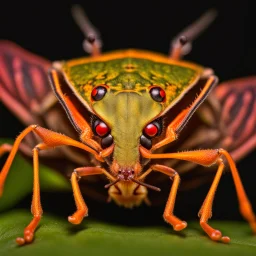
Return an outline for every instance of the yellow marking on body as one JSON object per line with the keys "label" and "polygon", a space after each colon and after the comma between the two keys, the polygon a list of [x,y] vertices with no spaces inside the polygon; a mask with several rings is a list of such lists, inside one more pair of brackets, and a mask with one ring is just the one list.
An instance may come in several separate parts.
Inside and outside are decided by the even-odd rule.
{"label": "yellow marking on body", "polygon": [[68,61],[67,62],[68,66],[70,67],[83,64],[95,62],[100,62],[112,60],[116,59],[129,58],[137,58],[149,60],[157,62],[185,67],[192,68],[190,69],[196,70],[201,73],[204,69],[203,67],[194,63],[188,61],[184,61],[176,60],[169,58],[165,55],[148,51],[142,50],[133,49],[129,49],[127,50],[123,50],[106,53],[103,54],[95,57],[87,57],[79,58]]}

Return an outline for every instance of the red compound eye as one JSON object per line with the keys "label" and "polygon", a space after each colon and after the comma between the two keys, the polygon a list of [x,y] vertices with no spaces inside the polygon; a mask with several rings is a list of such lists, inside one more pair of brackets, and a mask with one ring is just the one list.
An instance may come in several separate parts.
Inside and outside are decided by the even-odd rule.
{"label": "red compound eye", "polygon": [[158,132],[158,128],[155,124],[151,123],[149,124],[144,128],[144,132],[146,136],[150,137],[154,137]]}
{"label": "red compound eye", "polygon": [[96,134],[101,137],[103,137],[107,135],[110,131],[109,127],[108,127],[104,122],[100,121],[96,124],[95,128]]}
{"label": "red compound eye", "polygon": [[150,90],[150,94],[153,99],[158,102],[162,102],[165,101],[166,95],[165,91],[160,87],[154,87]]}

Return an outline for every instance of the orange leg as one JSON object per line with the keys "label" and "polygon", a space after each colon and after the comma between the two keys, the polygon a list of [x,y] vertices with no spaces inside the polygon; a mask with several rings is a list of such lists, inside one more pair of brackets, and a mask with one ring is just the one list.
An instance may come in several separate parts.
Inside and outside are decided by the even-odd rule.
{"label": "orange leg", "polygon": [[216,76],[211,75],[208,79],[203,89],[200,93],[198,97],[196,99],[191,105],[191,106],[181,112],[168,126],[166,130],[166,134],[165,138],[156,144],[152,147],[152,151],[164,146],[164,145],[168,144],[177,139],[179,134],[194,113],[197,109],[203,102],[214,87],[217,83],[218,80]]}
{"label": "orange leg", "polygon": [[34,237],[34,234],[35,230],[39,223],[43,212],[41,205],[40,196],[40,191],[39,172],[38,153],[41,148],[41,144],[38,144],[33,150],[33,166],[34,172],[33,191],[33,195],[32,202],[31,211],[33,215],[33,218],[29,225],[25,228],[24,232],[24,236],[23,238],[19,237],[15,240],[19,245],[23,245],[23,244],[32,242]]}
{"label": "orange leg", "polygon": [[170,192],[169,196],[164,212],[163,216],[166,222],[167,222],[172,225],[175,231],[179,231],[182,230],[187,227],[187,223],[184,221],[182,221],[173,214],[174,208],[177,192],[180,182],[180,177],[178,173],[173,169],[169,167],[161,165],[151,165],[150,169],[161,172],[167,175],[172,179],[173,179],[173,183]]}
{"label": "orange leg", "polygon": [[75,202],[76,204],[77,210],[73,215],[68,217],[68,221],[73,224],[80,224],[82,221],[84,217],[88,216],[88,208],[83,199],[78,183],[78,181],[81,177],[86,176],[101,174],[105,174],[109,179],[114,180],[116,179],[110,175],[105,169],[98,167],[81,167],[83,168],[78,168],[73,171],[71,178],[71,182],[73,190]]}
{"label": "orange leg", "polygon": [[224,167],[225,167],[223,162],[220,158],[218,161],[219,166],[216,175],[209,191],[200,210],[198,215],[200,218],[200,224],[203,229],[208,235],[211,239],[216,241],[220,240],[225,243],[229,243],[230,242],[230,238],[226,236],[222,236],[222,233],[218,230],[213,229],[210,225],[209,227],[208,221],[212,216],[212,206],[214,198],[215,193],[217,189],[219,182],[223,172]]}
{"label": "orange leg", "polygon": [[[16,139],[12,148],[8,147],[1,147],[10,150],[10,153],[2,170],[0,174],[0,195],[2,194],[4,186],[5,181],[15,156],[20,145],[25,136],[31,132],[36,133],[44,142],[36,146],[33,150],[34,176],[33,197],[31,210],[34,217],[30,224],[24,229],[24,238],[17,238],[16,242],[20,245],[31,242],[34,236],[34,232],[41,218],[42,210],[40,200],[39,172],[38,163],[38,151],[47,149],[52,148],[63,145],[73,146],[84,150],[88,152],[93,154],[100,161],[104,161],[103,158],[111,154],[113,150],[113,146],[105,149],[101,152],[98,153],[94,150],[87,146],[64,135],[56,133],[36,125],[31,125],[24,130]],[[75,182],[73,177],[72,179],[72,183],[75,193],[78,194],[79,190],[75,186]],[[107,175],[109,178],[113,177],[106,172],[102,171],[102,173]]]}
{"label": "orange leg", "polygon": [[36,125],[31,125],[28,127],[17,137],[5,164],[0,174],[0,195],[2,194],[3,190],[4,183],[9,171],[11,165],[16,154],[20,144],[24,137],[31,132],[35,133],[43,140],[44,144],[44,149],[51,148],[64,145],[77,147],[86,151],[93,154],[97,160],[104,162],[103,158],[110,154],[113,150],[113,146],[105,149],[99,153],[87,146],[80,142],[74,140],[66,136],[46,129]]}
{"label": "orange leg", "polygon": [[242,215],[249,223],[254,233],[256,233],[256,218],[254,213],[250,202],[246,194],[243,186],[238,172],[235,164],[232,158],[228,152],[223,149],[209,150],[192,151],[176,153],[162,154],[152,154],[147,150],[140,146],[140,151],[143,157],[153,159],[166,158],[183,160],[193,162],[205,166],[210,166],[216,163],[220,165],[214,181],[210,190],[201,209],[200,214],[201,218],[200,223],[203,228],[212,240],[220,239],[224,242],[229,242],[229,238],[223,236],[214,229],[209,226],[207,222],[211,215],[212,204],[214,197],[214,193],[216,189],[224,167],[222,163],[222,155],[226,158],[231,170],[237,194],[240,207],[240,211]]}

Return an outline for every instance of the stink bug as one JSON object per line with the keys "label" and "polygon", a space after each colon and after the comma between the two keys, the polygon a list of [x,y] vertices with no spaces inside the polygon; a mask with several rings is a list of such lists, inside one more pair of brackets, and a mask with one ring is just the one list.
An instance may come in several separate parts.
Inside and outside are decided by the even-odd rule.
{"label": "stink bug", "polygon": [[[105,186],[108,191],[109,199],[124,207],[133,207],[148,201],[148,189],[160,191],[150,180],[151,171],[163,173],[173,181],[164,213],[164,219],[178,232],[188,225],[173,214],[176,196],[180,181],[180,172],[193,169],[195,165],[217,168],[217,172],[208,194],[199,212],[201,226],[211,239],[227,243],[231,240],[208,224],[215,192],[224,169],[225,160],[231,171],[239,200],[241,213],[249,223],[253,231],[256,232],[255,216],[240,179],[234,160],[238,160],[255,146],[255,120],[252,110],[246,119],[230,122],[235,115],[242,116],[245,110],[238,107],[234,110],[230,107],[230,101],[234,101],[239,94],[248,106],[255,108],[256,78],[242,79],[218,86],[218,78],[211,69],[191,62],[180,60],[191,48],[191,41],[213,20],[215,13],[211,11],[202,16],[199,21],[185,30],[173,40],[169,56],[142,50],[131,49],[101,54],[102,43],[99,34],[79,7],[74,7],[72,14],[86,36],[83,46],[86,52],[91,53],[90,57],[62,61],[50,62],[32,54],[9,42],[0,42],[0,100],[28,126],[17,138],[14,145],[5,144],[0,147],[0,154],[11,151],[0,174],[0,193],[3,193],[4,183],[13,160],[18,149],[28,156],[32,154],[34,166],[34,182],[32,206],[33,219],[25,229],[23,237],[16,240],[19,245],[31,242],[43,212],[40,201],[39,170],[39,152],[46,158],[65,158],[75,165],[71,175],[71,180],[77,211],[67,219],[70,223],[79,224],[88,213],[78,182],[82,177],[96,175],[105,178],[96,182],[108,182]],[[192,134],[187,135],[182,132],[184,128],[195,124]],[[191,165],[179,165],[174,160],[188,161]],[[225,97],[230,91],[233,93],[231,98]],[[189,150],[177,153],[169,153],[185,149]],[[210,149],[194,150],[203,146]],[[246,131],[241,135],[241,126]],[[57,149],[47,153],[52,147]],[[95,180],[90,183],[96,186]]]}

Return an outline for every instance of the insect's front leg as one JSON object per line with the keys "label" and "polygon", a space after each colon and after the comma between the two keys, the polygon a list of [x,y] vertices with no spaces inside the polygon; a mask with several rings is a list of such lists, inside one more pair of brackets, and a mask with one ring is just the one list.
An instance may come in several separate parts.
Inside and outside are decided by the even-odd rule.
{"label": "insect's front leg", "polygon": [[184,160],[208,167],[212,165],[217,163],[219,167],[216,175],[212,185],[201,209],[199,213],[201,217],[200,221],[200,225],[209,236],[213,240],[220,240],[226,243],[231,240],[227,237],[222,237],[221,232],[213,228],[207,223],[209,218],[211,217],[213,199],[221,176],[223,171],[224,166],[222,161],[222,157],[225,157],[229,165],[233,178],[235,186],[240,207],[240,211],[242,216],[247,220],[251,227],[254,233],[256,233],[256,217],[254,213],[250,202],[247,196],[242,183],[237,169],[235,163],[229,153],[223,149],[214,149],[182,152],[178,153],[156,154],[152,154],[144,148],[140,147],[140,151],[142,156],[146,158],[155,159],[163,158]]}
{"label": "insect's front leg", "polygon": [[88,208],[84,200],[80,190],[78,182],[81,177],[94,175],[105,174],[112,182],[116,179],[104,169],[99,167],[83,167],[75,169],[71,176],[71,182],[73,190],[74,197],[77,209],[77,210],[73,215],[68,217],[69,222],[73,224],[79,224],[82,222],[83,218],[87,216],[88,214]]}
{"label": "insect's front leg", "polygon": [[160,172],[170,177],[173,181],[169,196],[164,212],[163,216],[166,222],[167,222],[172,225],[175,231],[180,231],[187,227],[187,223],[186,222],[181,220],[175,216],[174,215],[173,213],[176,199],[177,192],[180,182],[180,177],[178,173],[173,169],[169,167],[162,165],[155,164],[157,165],[152,165],[148,171],[141,175],[138,179],[141,180],[145,178],[152,170]]}

